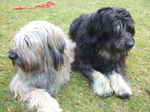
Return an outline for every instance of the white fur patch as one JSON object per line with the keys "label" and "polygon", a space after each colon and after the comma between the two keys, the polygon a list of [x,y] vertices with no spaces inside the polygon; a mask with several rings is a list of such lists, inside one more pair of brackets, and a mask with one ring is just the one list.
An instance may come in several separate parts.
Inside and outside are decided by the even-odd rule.
{"label": "white fur patch", "polygon": [[110,86],[110,82],[108,78],[104,75],[99,72],[95,71],[94,71],[92,75],[94,77],[94,81],[92,86],[95,93],[99,95],[100,96],[106,97],[107,96],[111,96],[113,92],[112,88]]}
{"label": "white fur patch", "polygon": [[37,110],[37,112],[62,112],[62,110],[59,106],[58,102],[48,94],[48,93],[41,89],[36,89],[34,90],[27,95],[28,99],[27,97],[29,105],[30,109],[31,108],[35,107]]}
{"label": "white fur patch", "polygon": [[128,96],[132,95],[132,93],[131,89],[128,84],[128,82],[124,81],[126,80],[122,78],[124,77],[122,76],[114,71],[113,71],[111,75],[109,77],[111,82],[111,86],[117,96],[119,96],[130,95]]}
{"label": "white fur patch", "polygon": [[21,101],[24,101],[24,96],[25,98],[26,92],[27,92],[29,88],[27,87],[26,86],[26,85],[22,83],[22,79],[24,78],[20,79],[22,78],[17,74],[15,75],[14,76],[9,85],[10,91],[14,93],[14,97],[16,98],[19,97]]}

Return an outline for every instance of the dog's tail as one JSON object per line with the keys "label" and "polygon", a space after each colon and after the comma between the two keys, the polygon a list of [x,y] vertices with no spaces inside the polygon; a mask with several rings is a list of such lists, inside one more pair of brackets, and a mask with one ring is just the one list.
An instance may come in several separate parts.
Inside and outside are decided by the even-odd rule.
{"label": "dog's tail", "polygon": [[35,108],[37,109],[37,112],[62,112],[62,110],[59,106],[58,102],[52,97],[48,94],[49,93],[41,89],[35,89],[33,90],[29,93],[28,93],[24,99],[26,102],[27,100],[30,109]]}
{"label": "dog's tail", "polygon": [[67,56],[68,56],[70,63],[73,63],[74,61],[75,55],[75,51],[76,45],[73,41],[68,38],[65,38],[66,43],[66,47],[64,51]]}

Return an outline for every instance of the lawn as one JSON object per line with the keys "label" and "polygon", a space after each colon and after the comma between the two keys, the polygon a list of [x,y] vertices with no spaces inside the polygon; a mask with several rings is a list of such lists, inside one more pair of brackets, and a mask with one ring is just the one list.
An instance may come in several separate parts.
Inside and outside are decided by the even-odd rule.
{"label": "lawn", "polygon": [[11,62],[8,58],[9,41],[10,42],[16,32],[24,25],[33,20],[46,20],[52,23],[57,25],[63,29],[66,34],[68,34],[69,26],[76,17],[83,13],[88,13],[93,12],[100,8],[109,6],[126,8],[131,14],[135,22],[135,26],[136,30],[135,39],[136,43],[129,56],[127,59],[127,73],[130,80],[131,86],[133,90],[133,96],[128,100],[123,100],[118,98],[114,96],[104,99],[98,96],[93,92],[88,83],[88,80],[79,73],[72,71],[71,80],[68,85],[61,89],[59,95],[55,96],[64,112],[150,112],[150,0],[88,0],[53,0],[57,4],[53,7],[49,8],[25,10],[19,10],[15,11],[13,8],[22,6],[29,7],[47,2],[49,0],[0,0],[0,112],[29,112],[27,108],[24,103],[21,103],[13,98],[13,96],[10,92],[8,86],[12,76],[15,72],[11,63]]}

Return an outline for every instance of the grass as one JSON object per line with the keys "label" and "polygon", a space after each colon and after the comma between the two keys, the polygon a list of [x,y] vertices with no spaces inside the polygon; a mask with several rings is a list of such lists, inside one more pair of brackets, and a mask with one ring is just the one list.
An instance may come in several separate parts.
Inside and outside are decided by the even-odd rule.
{"label": "grass", "polygon": [[14,11],[13,8],[21,6],[25,6],[28,7],[47,2],[49,0],[1,0],[0,7],[0,61],[0,112],[29,112],[24,104],[14,100],[13,95],[9,92],[8,85],[12,76],[15,72],[9,59],[8,58],[9,41],[12,39],[16,31],[21,27],[27,23],[32,20],[46,20],[51,22],[57,25],[63,29],[66,34],[68,33],[69,26],[76,17],[83,13],[88,13],[93,12],[100,8],[108,6],[117,7],[122,7],[127,9],[131,14],[135,22],[136,32],[135,38],[136,44],[129,56],[127,62],[127,73],[130,80],[133,91],[133,96],[128,100],[121,100],[114,96],[110,97],[106,99],[103,99],[94,94],[88,83],[87,79],[78,73],[73,71],[69,84],[62,88],[59,95],[55,96],[58,101],[65,112],[150,112],[150,95],[145,91],[150,90],[150,0],[135,0],[137,1],[129,0],[73,0],[54,0],[56,6],[49,8],[42,9],[22,10]]}

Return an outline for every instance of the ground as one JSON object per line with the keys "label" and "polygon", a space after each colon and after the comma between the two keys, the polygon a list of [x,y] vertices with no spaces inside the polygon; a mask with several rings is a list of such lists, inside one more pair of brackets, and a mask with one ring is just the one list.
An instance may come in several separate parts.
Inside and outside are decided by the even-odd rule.
{"label": "ground", "polygon": [[136,30],[135,39],[136,43],[135,46],[130,53],[127,59],[127,73],[130,80],[131,86],[133,90],[133,96],[128,100],[122,100],[114,96],[104,99],[94,94],[88,83],[87,79],[80,74],[76,72],[72,72],[71,80],[68,85],[61,89],[59,95],[55,96],[58,101],[65,112],[150,112],[150,1],[148,0],[86,0],[54,0],[56,6],[49,8],[40,9],[22,10],[18,10],[16,11],[12,8],[23,6],[28,7],[47,2],[49,0],[1,0],[0,7],[0,69],[0,112],[29,112],[24,104],[14,99],[8,88],[8,85],[10,81],[12,76],[15,72],[13,68],[12,64],[8,57],[9,42],[13,37],[17,30],[30,21],[35,20],[46,20],[62,28],[68,36],[69,26],[76,17],[83,13],[88,13],[93,12],[100,8],[109,6],[126,8],[131,14],[135,22],[135,26]]}

